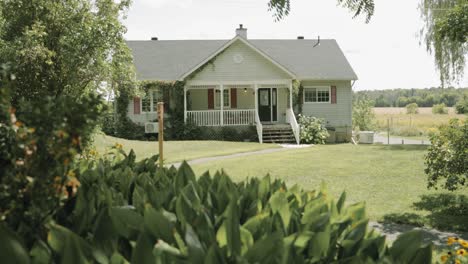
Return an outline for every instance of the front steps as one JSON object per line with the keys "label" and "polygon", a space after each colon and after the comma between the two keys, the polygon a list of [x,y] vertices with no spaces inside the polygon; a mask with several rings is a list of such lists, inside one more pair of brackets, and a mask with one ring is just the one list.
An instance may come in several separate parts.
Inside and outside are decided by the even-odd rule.
{"label": "front steps", "polygon": [[267,143],[288,144],[297,144],[294,134],[290,125],[288,124],[278,124],[270,125],[264,124],[263,127],[263,132],[262,136],[263,140],[263,143]]}

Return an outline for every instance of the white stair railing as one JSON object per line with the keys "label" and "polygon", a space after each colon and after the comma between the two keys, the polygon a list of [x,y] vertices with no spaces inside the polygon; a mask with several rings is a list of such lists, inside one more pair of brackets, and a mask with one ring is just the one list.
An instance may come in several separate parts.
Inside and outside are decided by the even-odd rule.
{"label": "white stair railing", "polygon": [[258,111],[255,111],[255,120],[257,132],[259,140],[259,143],[262,144],[263,142],[263,127],[260,120],[258,113]]}
{"label": "white stair railing", "polygon": [[297,143],[298,145],[300,142],[300,137],[299,139],[300,133],[300,128],[298,124],[293,111],[292,108],[288,108],[286,112],[286,122],[290,124]]}

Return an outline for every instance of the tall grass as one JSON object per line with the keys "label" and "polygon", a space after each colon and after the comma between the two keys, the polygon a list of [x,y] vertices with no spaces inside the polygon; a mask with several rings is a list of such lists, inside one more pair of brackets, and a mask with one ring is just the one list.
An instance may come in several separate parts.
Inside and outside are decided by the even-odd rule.
{"label": "tall grass", "polygon": [[455,118],[463,119],[467,117],[466,115],[456,114],[453,108],[448,108],[448,114],[445,115],[433,114],[431,107],[419,108],[419,114],[406,114],[406,108],[374,108],[374,112],[376,117],[378,131],[387,131],[388,125],[390,126],[390,134],[398,136],[428,136],[432,133],[435,132],[440,125],[447,124],[450,119]]}

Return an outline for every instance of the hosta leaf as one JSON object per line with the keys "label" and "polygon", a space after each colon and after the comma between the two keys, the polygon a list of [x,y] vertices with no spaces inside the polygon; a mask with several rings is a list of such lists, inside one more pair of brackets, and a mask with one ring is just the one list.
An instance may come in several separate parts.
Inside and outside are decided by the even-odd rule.
{"label": "hosta leaf", "polygon": [[262,240],[256,241],[252,247],[248,251],[244,256],[246,260],[247,259],[249,263],[276,263],[284,253],[285,247],[283,247],[283,237],[281,233],[276,232],[270,235],[266,235]]}
{"label": "hosta leaf", "polygon": [[89,263],[88,259],[90,258],[91,254],[91,248],[86,241],[71,231],[64,227],[59,225],[55,224],[51,225],[48,237],[48,242],[51,247],[61,258],[61,263],[69,263],[74,264],[85,263]]}
{"label": "hosta leaf", "polygon": [[36,241],[30,253],[32,263],[39,264],[49,264],[51,261],[51,252],[49,248],[45,242],[41,240],[37,240],[39,241]]}
{"label": "hosta leaf", "polygon": [[276,191],[271,197],[269,201],[269,204],[274,214],[277,213],[279,214],[283,222],[285,230],[289,227],[290,217],[291,219],[291,214],[287,198],[287,194],[283,191]]}
{"label": "hosta leaf", "polygon": [[185,240],[187,245],[189,256],[191,263],[203,263],[204,255],[205,255],[205,251],[198,237],[198,236],[190,225],[187,225],[186,228]]}
{"label": "hosta leaf", "polygon": [[336,205],[337,208],[339,213],[341,213],[344,206],[344,205],[346,198],[346,192],[343,192],[340,197]]}
{"label": "hosta leaf", "polygon": [[414,230],[406,233],[402,234],[395,240],[390,249],[390,254],[394,260],[398,262],[409,263],[430,263],[432,256],[432,244],[428,244],[423,242],[422,233],[420,230]]}
{"label": "hosta leaf", "polygon": [[258,198],[263,201],[264,201],[268,200],[266,198],[267,195],[270,191],[271,182],[270,175],[268,175],[261,179],[259,186],[258,187]]}
{"label": "hosta leaf", "polygon": [[169,221],[163,213],[155,209],[148,205],[145,209],[145,213],[144,218],[145,228],[154,236],[158,239],[161,239],[169,243],[176,243],[173,235],[174,227],[173,223]]}
{"label": "hosta leaf", "polygon": [[226,210],[225,214],[226,232],[228,248],[230,253],[235,256],[240,255],[241,249],[240,230],[239,213],[239,209],[237,205],[237,200],[234,196],[230,202]]}
{"label": "hosta leaf", "polygon": [[246,229],[241,227],[240,229],[241,241],[241,253],[243,256],[254,243],[254,240],[252,234]]}
{"label": "hosta leaf", "polygon": [[129,238],[132,233],[140,230],[143,225],[143,217],[139,214],[138,214],[134,208],[127,206],[125,207],[114,207],[110,209],[110,217],[115,228],[118,233],[122,236]]}
{"label": "hosta leaf", "polygon": [[195,175],[193,171],[186,161],[183,161],[179,168],[175,178],[174,181],[174,189],[177,195],[189,182],[195,182]]}
{"label": "hosta leaf", "polygon": [[155,258],[152,252],[153,250],[153,246],[154,244],[152,240],[146,233],[142,232],[139,236],[135,246],[133,250],[131,259],[131,263],[146,264],[154,264],[155,262]]}
{"label": "hosta leaf", "polygon": [[0,258],[2,263],[11,264],[17,263],[20,264],[30,263],[29,254],[23,246],[16,234],[6,227],[1,222],[0,227]]}

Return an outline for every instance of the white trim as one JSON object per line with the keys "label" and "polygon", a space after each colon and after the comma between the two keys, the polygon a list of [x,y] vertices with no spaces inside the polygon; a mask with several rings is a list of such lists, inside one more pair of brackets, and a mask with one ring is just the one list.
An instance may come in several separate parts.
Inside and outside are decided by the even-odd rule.
{"label": "white trim", "polygon": [[[331,102],[331,86],[304,86],[303,97],[303,103],[306,104],[330,104]],[[327,88],[328,90],[329,96],[328,101],[324,102],[307,102],[305,99],[305,90],[308,89],[314,89],[312,88],[318,89],[322,89]],[[316,97],[318,101],[318,96],[316,93]],[[316,91],[317,93],[317,90]]]}
{"label": "white trim", "polygon": [[180,77],[179,80],[182,81],[199,68],[205,64],[217,55],[237,41],[240,41],[255,51],[269,61],[285,72],[289,75],[294,79],[296,78],[295,74],[290,71],[285,67],[274,60],[262,51],[253,45],[245,39],[237,35],[212,54],[205,59],[187,72]]}
{"label": "white trim", "polygon": [[225,85],[249,85],[251,86],[256,84],[265,86],[270,85],[275,85],[280,84],[289,85],[289,83],[293,80],[291,79],[274,79],[270,80],[262,80],[240,81],[225,81],[221,82],[217,81],[203,81],[199,80],[187,81],[185,85],[191,89],[199,89],[197,88],[190,88],[190,86],[218,86],[222,84]]}

